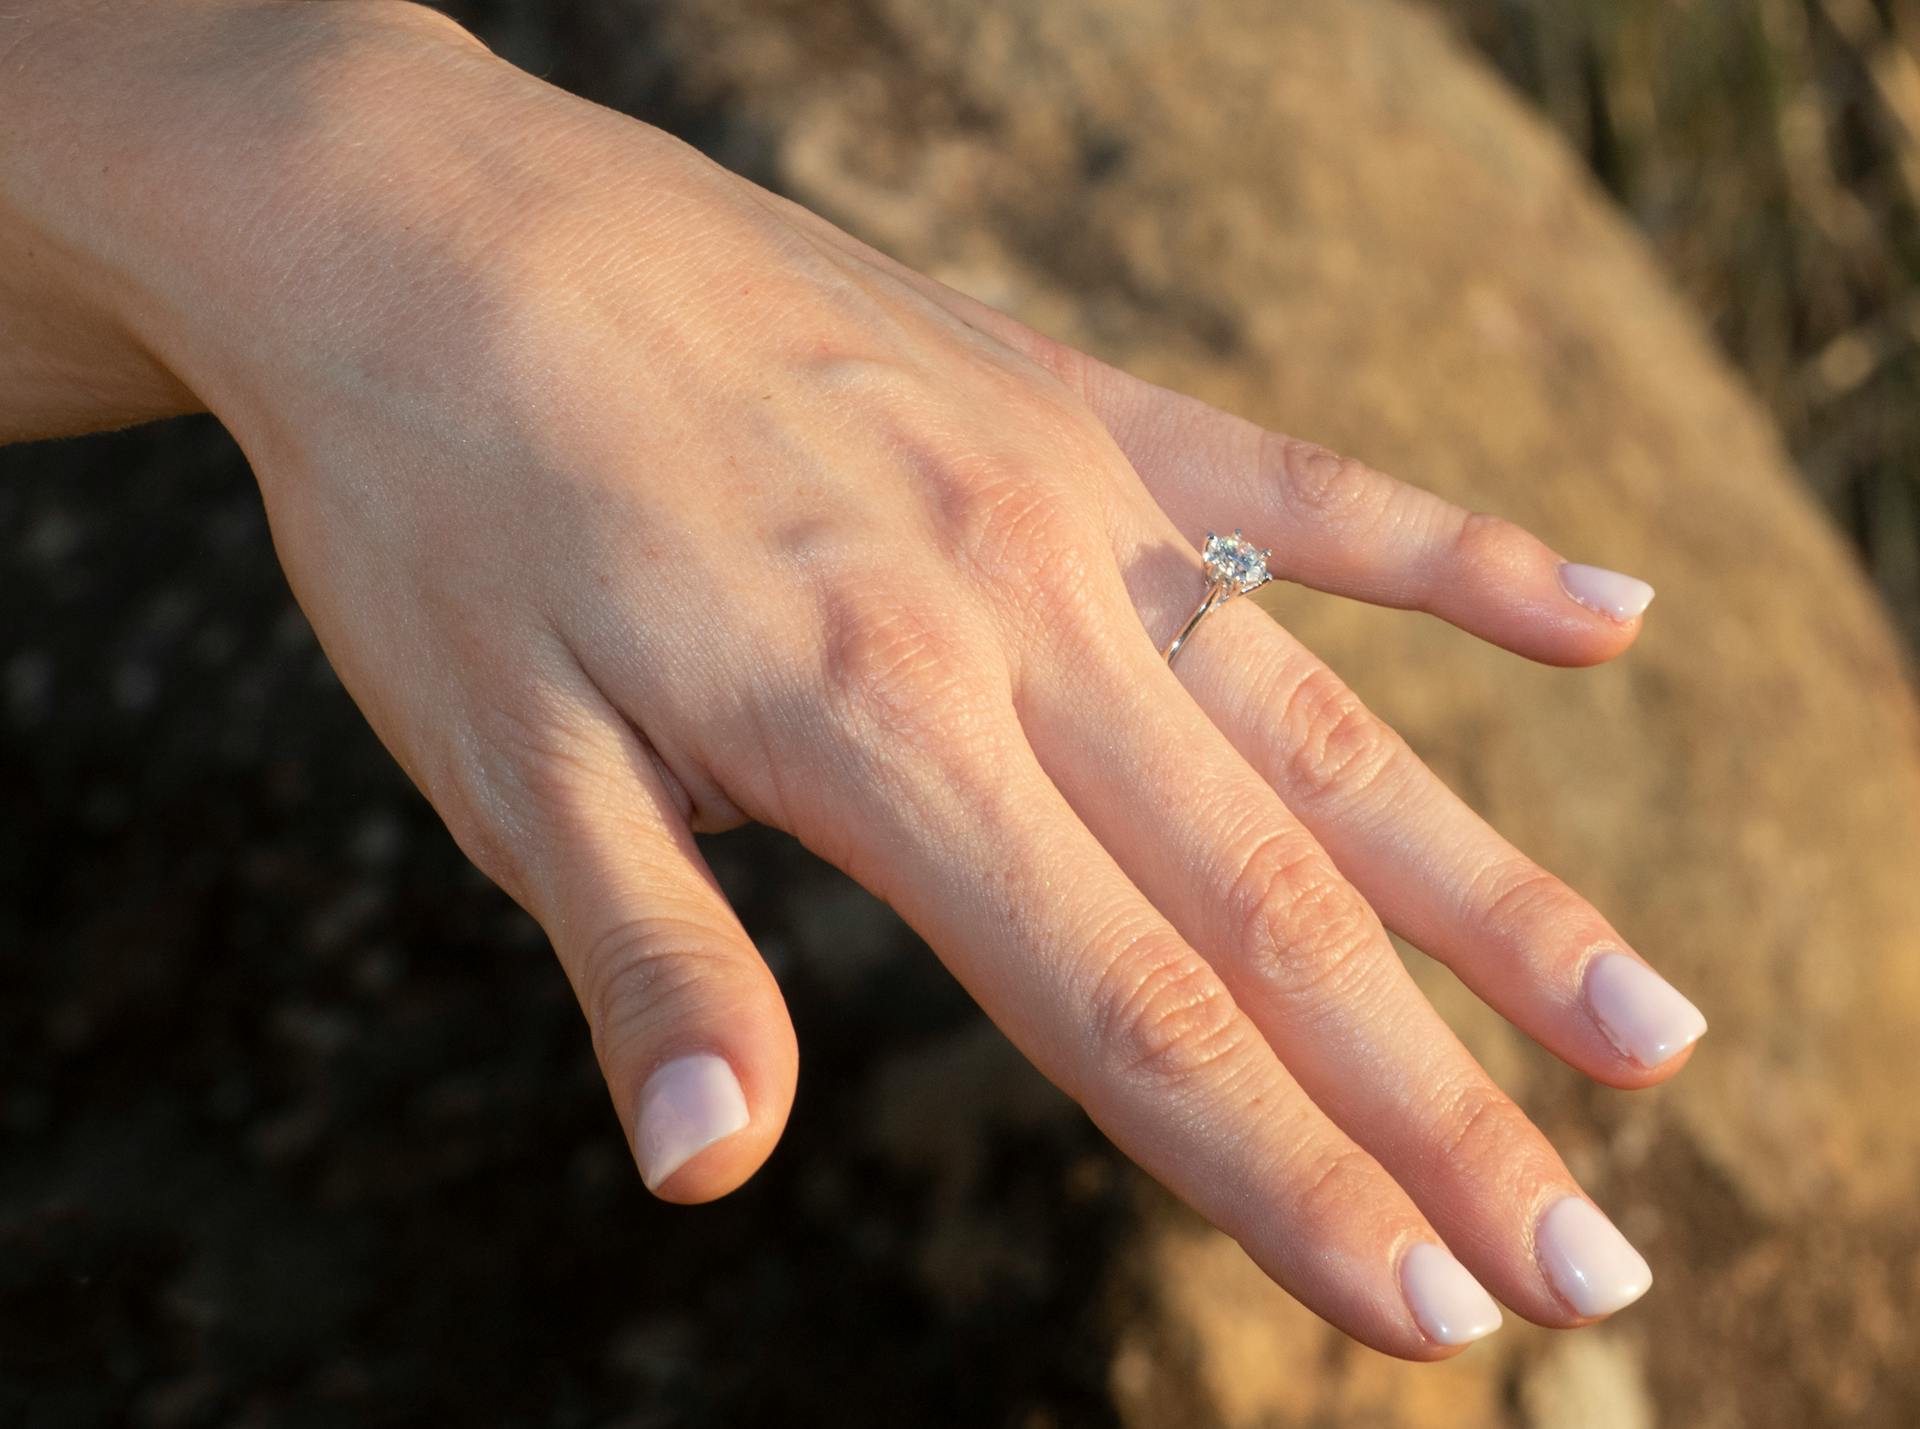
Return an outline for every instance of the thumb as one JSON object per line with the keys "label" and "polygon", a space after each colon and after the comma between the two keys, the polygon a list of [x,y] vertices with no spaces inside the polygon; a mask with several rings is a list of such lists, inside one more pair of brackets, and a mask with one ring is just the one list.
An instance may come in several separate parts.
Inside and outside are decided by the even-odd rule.
{"label": "thumb", "polygon": [[795,1037],[780,990],[721,892],[648,751],[627,727],[607,728],[608,758],[582,758],[568,765],[563,810],[550,834],[539,914],[590,1024],[595,1051],[645,1185],[664,1200],[687,1203],[710,1201],[738,1187],[766,1160],[785,1125],[798,1075]]}

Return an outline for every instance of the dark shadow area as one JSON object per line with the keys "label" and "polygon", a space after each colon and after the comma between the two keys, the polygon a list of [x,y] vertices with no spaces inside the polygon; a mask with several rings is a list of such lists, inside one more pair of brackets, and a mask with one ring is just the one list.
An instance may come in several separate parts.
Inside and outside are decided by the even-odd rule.
{"label": "dark shadow area", "polygon": [[[957,1188],[872,1132],[888,1066],[978,1032],[978,1012],[891,914],[784,838],[759,829],[708,840],[710,858],[788,991],[804,1049],[800,1100],[784,1148],[743,1192],[707,1209],[665,1207],[641,1189],[591,1054],[585,1024],[537,926],[470,868],[341,690],[281,580],[249,473],[219,427],[202,418],[87,440],[0,450],[0,799],[0,1424],[898,1424],[903,1402],[917,1424],[1104,1423],[1098,1285],[1124,1215],[1105,1144],[1076,1118],[1049,1135],[1015,1126],[978,1154],[969,1193],[991,1222],[974,1264],[950,1251]],[[821,975],[812,954],[843,958],[851,947],[864,958],[859,977]]]}

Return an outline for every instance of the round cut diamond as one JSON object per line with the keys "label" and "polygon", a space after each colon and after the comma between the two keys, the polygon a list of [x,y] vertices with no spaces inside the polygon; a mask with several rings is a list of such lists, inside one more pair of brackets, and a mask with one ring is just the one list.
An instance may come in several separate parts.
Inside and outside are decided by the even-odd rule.
{"label": "round cut diamond", "polygon": [[1209,532],[1203,554],[1210,579],[1231,583],[1240,594],[1249,592],[1271,580],[1266,562],[1272,551],[1255,548],[1237,528],[1229,538]]}

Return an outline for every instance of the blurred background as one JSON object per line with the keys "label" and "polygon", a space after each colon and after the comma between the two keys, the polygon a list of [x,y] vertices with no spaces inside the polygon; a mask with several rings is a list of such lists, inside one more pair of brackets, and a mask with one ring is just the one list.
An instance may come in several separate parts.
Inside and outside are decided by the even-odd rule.
{"label": "blurred background", "polygon": [[[1578,1089],[1425,966],[1434,996],[1661,1268],[1654,1297],[1607,1330],[1558,1337],[1514,1325],[1455,1366],[1409,1371],[1322,1332],[1143,1180],[1017,1059],[889,912],[783,839],[755,829],[708,841],[709,858],[789,996],[804,1053],[801,1096],[783,1148],[742,1193],[696,1212],[657,1205],[639,1188],[572,1000],[537,927],[469,868],[345,697],[286,590],[245,464],[211,419],[0,451],[0,1425],[727,1425],[1500,1426],[1564,1429],[1920,1423],[1920,1250],[1905,1079],[1917,1008],[1911,700],[1853,570],[1865,571],[1910,643],[1920,633],[1920,5],[1908,0],[1432,0],[1425,20],[1376,2],[1223,6],[1216,49],[1182,46],[1209,12],[1150,0],[1038,6],[905,0],[476,0],[447,7],[505,55],[561,84],[658,123],[909,257],[922,227],[952,237],[936,271],[1059,331],[1256,416],[1314,413],[1317,434],[1553,529],[1591,531],[1665,573],[1644,651],[1579,688],[1386,622],[1345,628],[1315,605],[1285,612],[1500,827],[1566,870],[1706,998],[1716,1029],[1678,1101]],[[1791,449],[1790,477],[1750,403],[1687,364],[1664,399],[1618,375],[1692,340],[1599,215],[1560,235],[1620,282],[1590,304],[1546,255],[1538,282],[1469,293],[1485,374],[1372,339],[1375,288],[1412,329],[1406,295],[1463,287],[1430,252],[1399,277],[1351,260],[1309,212],[1285,244],[1259,228],[1253,247],[1335,259],[1274,274],[1264,312],[1242,314],[1191,265],[1154,266],[1165,233],[1103,231],[1100,185],[1152,170],[1147,99],[1069,64],[1007,62],[1000,91],[964,80],[983,46],[1135,49],[1133,24],[1205,111],[1240,91],[1209,78],[1236,50],[1282,77],[1301,67],[1332,134],[1416,84],[1436,141],[1600,214],[1527,129],[1552,128],[1626,217]],[[1472,448],[1460,466],[1547,474],[1478,490],[1416,437],[1526,428],[1501,349],[1598,409],[1551,445]],[[867,96],[907,151],[944,155],[925,189],[851,183]],[[1337,379],[1286,375],[1295,307],[1355,328]],[[1034,166],[1031,191],[969,197],[961,140]],[[1620,427],[1653,445],[1690,426],[1686,460],[1579,459]],[[1311,155],[1273,161],[1291,201],[1338,187]],[[1535,107],[1533,119],[1495,97],[1467,55],[1478,54]],[[1147,186],[1143,226],[1207,207]],[[1467,255],[1490,273],[1527,265],[1477,236]],[[1080,135],[1056,182],[1047,122]],[[1847,548],[1791,498],[1805,481]],[[1350,293],[1286,281],[1354,270]],[[969,238],[1000,232],[1013,258],[981,257]],[[1711,610],[1710,593],[1739,591],[1752,610]],[[1210,235],[1240,231],[1224,200]]]}
{"label": "blurred background", "polygon": [[1534,100],[1629,215],[1781,426],[1802,473],[1853,540],[1910,642],[1920,638],[1920,7],[1911,0],[1766,0],[1697,4],[1652,0],[1431,0],[1515,86]]}

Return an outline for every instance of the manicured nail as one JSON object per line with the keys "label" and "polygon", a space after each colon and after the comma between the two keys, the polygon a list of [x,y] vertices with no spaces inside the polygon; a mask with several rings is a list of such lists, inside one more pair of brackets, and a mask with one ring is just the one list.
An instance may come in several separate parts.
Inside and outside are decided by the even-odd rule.
{"label": "manicured nail", "polygon": [[1453,1255],[1437,1244],[1423,1243],[1414,1246],[1404,1257],[1401,1274],[1403,1290],[1410,1307],[1423,1332],[1436,1343],[1447,1345],[1468,1343],[1487,1336],[1502,1325],[1501,1312],[1489,1294]]}
{"label": "manicured nail", "polygon": [[1645,581],[1618,572],[1595,566],[1575,563],[1565,563],[1558,568],[1561,584],[1568,595],[1578,603],[1618,621],[1627,621],[1641,614],[1654,598],[1654,588]]}
{"label": "manicured nail", "polygon": [[1565,1301],[1583,1316],[1605,1315],[1618,1310],[1638,1299],[1651,1286],[1651,1271],[1646,1261],[1598,1209],[1581,1197],[1571,1195],[1554,1203],[1541,1218],[1537,1235],[1537,1254],[1552,1284]]}
{"label": "manicured nail", "polygon": [[1591,1012],[1609,1040],[1623,1054],[1648,1069],[1660,1066],[1704,1035],[1708,1024],[1699,1009],[1644,963],[1621,952],[1607,952],[1593,959],[1585,975],[1585,997]]}
{"label": "manicured nail", "polygon": [[716,1055],[704,1053],[681,1057],[663,1064],[650,1077],[642,1090],[636,1133],[636,1147],[644,1184],[652,1191],[697,1153],[747,1126],[750,1117],[742,1089],[728,1062]]}

